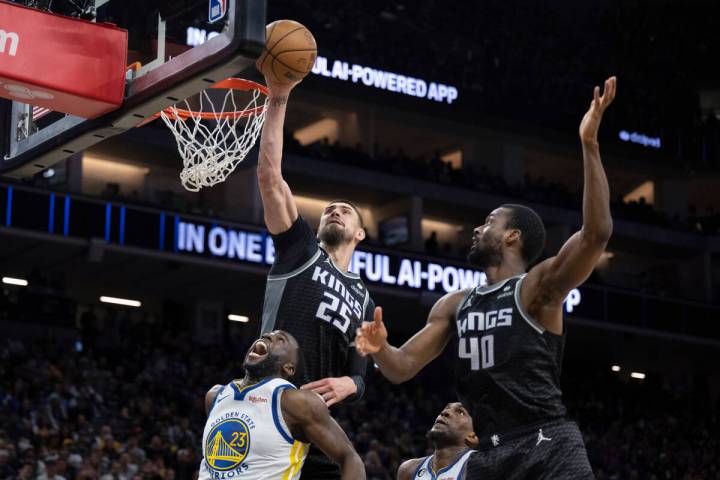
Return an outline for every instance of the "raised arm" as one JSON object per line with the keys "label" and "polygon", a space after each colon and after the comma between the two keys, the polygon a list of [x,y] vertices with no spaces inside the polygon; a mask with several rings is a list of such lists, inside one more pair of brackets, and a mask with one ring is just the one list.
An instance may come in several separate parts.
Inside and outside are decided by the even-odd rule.
{"label": "raised arm", "polygon": [[402,383],[412,378],[430,362],[439,356],[446,346],[453,333],[453,324],[457,307],[467,291],[457,291],[446,295],[436,302],[429,315],[426,325],[417,333],[399,348],[394,347],[387,342],[387,331],[382,319],[382,309],[376,306],[374,322],[363,322],[362,327],[357,331],[356,348],[360,354],[371,354],[375,362],[384,376],[393,383]]}
{"label": "raised arm", "polygon": [[264,216],[266,225],[270,233],[275,234],[287,231],[298,217],[297,208],[289,187],[283,178],[281,168],[283,144],[283,128],[287,103],[290,92],[296,84],[278,84],[266,77],[266,82],[270,91],[268,100],[265,120],[261,136],[257,170],[258,182],[264,209]]}
{"label": "raised arm", "polygon": [[361,459],[354,449],[347,436],[338,424],[329,414],[327,407],[318,395],[308,390],[286,390],[281,397],[281,403],[283,415],[294,436],[300,440],[312,443],[319,448],[332,460],[340,466],[342,480],[362,480],[366,478],[364,465]]}
{"label": "raised arm", "polygon": [[612,220],[610,212],[608,181],[601,161],[597,136],[603,114],[615,97],[616,89],[616,78],[612,77],[605,81],[604,90],[601,97],[599,87],[595,87],[593,100],[579,127],[579,132],[582,146],[584,171],[583,211],[583,224],[581,229],[569,238],[557,255],[542,262],[530,270],[522,286],[521,300],[526,310],[551,332],[558,334],[562,333],[562,304],[568,292],[579,285],[587,279],[595,267],[608,242],[612,232]]}

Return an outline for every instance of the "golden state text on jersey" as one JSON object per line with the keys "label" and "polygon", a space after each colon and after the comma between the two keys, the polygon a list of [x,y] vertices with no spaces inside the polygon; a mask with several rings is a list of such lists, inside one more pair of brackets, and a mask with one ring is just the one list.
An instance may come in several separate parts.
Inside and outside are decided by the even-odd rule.
{"label": "golden state text on jersey", "polygon": [[290,382],[279,378],[267,378],[254,384],[242,387],[235,380],[221,388],[210,410],[203,434],[203,459],[200,466],[199,480],[227,480],[231,479],[254,480],[267,480],[271,479],[296,480],[299,476],[309,445],[294,439],[283,417],[281,405],[282,392],[295,388]]}
{"label": "golden state text on jersey", "polygon": [[[205,458],[208,468],[215,473],[212,478],[233,478],[249,468],[244,461],[248,456],[251,445],[251,429],[248,424],[255,426],[251,419],[246,415],[239,415],[246,418],[228,418],[218,421],[211,429],[207,437],[205,445]],[[222,471],[223,475],[217,475]]]}

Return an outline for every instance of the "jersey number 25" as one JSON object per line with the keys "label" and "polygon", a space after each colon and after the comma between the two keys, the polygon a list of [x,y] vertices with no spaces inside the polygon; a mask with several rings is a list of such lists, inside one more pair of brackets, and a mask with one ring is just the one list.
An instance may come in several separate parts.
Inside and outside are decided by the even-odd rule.
{"label": "jersey number 25", "polygon": [[[326,291],[322,293],[326,299],[325,301],[321,302],[316,313],[316,317],[334,325],[344,333],[346,333],[350,323],[350,319],[351,309],[345,302],[341,302],[339,298],[331,293]],[[342,319],[342,321],[336,318],[338,314]],[[335,312],[335,316],[330,314]]]}

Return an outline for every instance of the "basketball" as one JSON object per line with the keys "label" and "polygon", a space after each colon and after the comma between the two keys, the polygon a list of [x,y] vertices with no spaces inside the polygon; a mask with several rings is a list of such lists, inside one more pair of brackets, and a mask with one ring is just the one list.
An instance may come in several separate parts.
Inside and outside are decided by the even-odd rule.
{"label": "basketball", "polygon": [[316,42],[311,32],[300,23],[292,20],[279,20],[266,25],[266,45],[263,53],[255,63],[260,72],[280,83],[288,83],[301,80],[309,73],[313,66],[317,55],[317,49]]}

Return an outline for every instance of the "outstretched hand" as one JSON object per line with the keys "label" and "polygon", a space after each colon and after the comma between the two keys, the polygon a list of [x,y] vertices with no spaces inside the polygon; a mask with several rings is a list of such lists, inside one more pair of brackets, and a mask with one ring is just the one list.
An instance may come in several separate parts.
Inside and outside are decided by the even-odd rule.
{"label": "outstretched hand", "polygon": [[306,390],[310,390],[321,396],[327,407],[331,406],[342,401],[348,397],[357,393],[357,386],[351,377],[346,376],[344,377],[332,377],[326,378],[303,385],[299,388]]}
{"label": "outstretched hand", "polygon": [[263,74],[266,86],[267,86],[270,92],[269,96],[287,96],[293,88],[302,81],[302,79],[294,82],[278,82],[273,75],[268,75],[260,69],[261,62],[265,55],[262,55],[256,62],[256,67],[258,71]]}
{"label": "outstretched hand", "polygon": [[376,353],[379,351],[387,340],[387,330],[382,319],[382,307],[376,307],[374,313],[374,322],[363,322],[361,327],[357,329],[356,333],[355,346],[357,352],[363,356]]}
{"label": "outstretched hand", "polygon": [[279,82],[272,80],[270,76],[265,76],[265,81],[268,88],[270,92],[270,96],[274,97],[281,96],[287,96],[295,86],[297,86],[301,81],[301,80],[294,82],[287,83],[285,82]]}
{"label": "outstretched hand", "polygon": [[582,120],[579,129],[580,138],[583,143],[593,144],[597,143],[597,136],[602,117],[606,109],[613,101],[615,97],[617,80],[614,75],[605,81],[604,87],[602,95],[600,95],[600,87],[596,86],[593,93],[594,97],[588,110]]}

